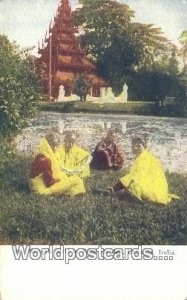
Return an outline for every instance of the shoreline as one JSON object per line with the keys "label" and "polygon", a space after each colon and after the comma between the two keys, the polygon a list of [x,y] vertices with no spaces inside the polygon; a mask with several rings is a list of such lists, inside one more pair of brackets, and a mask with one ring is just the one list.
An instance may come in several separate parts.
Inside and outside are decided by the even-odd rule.
{"label": "shoreline", "polygon": [[156,107],[155,102],[138,102],[134,101],[125,103],[96,103],[88,102],[72,101],[67,102],[56,102],[52,103],[48,102],[40,102],[40,107],[41,111],[46,111],[64,113],[74,113],[97,114],[101,114],[101,115],[105,114],[109,115],[112,114],[136,116],[145,116],[165,118],[186,118],[185,112],[184,112],[176,105],[169,105],[161,107]]}
{"label": "shoreline", "polygon": [[108,113],[104,112],[92,112],[94,111],[87,112],[83,111],[79,112],[65,112],[49,110],[41,110],[39,114],[44,113],[54,113],[61,114],[65,116],[69,116],[70,114],[73,118],[75,115],[75,117],[83,114],[94,117],[95,115],[99,117],[101,116],[101,117],[105,116],[107,117],[114,118],[115,119],[117,115],[122,118],[122,117],[129,118],[129,119],[133,117],[143,118],[146,118],[154,120],[155,119],[168,120],[168,119],[182,120],[186,121],[187,124],[187,117],[183,117],[165,116],[147,115],[132,114],[128,114],[116,112],[115,115],[111,112]]}

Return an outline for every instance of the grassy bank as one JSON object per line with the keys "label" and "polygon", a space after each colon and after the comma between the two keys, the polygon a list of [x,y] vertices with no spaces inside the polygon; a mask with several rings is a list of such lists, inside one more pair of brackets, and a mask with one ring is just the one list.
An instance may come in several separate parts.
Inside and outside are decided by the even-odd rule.
{"label": "grassy bank", "polygon": [[86,112],[95,113],[107,113],[128,114],[132,114],[147,115],[154,114],[155,112],[155,104],[151,102],[149,103],[139,102],[117,103],[101,103],[103,104],[89,102],[73,101],[74,102],[69,102],[51,103],[45,102],[41,103],[41,109],[45,111],[66,112],[79,112],[88,113]]}
{"label": "grassy bank", "polygon": [[73,244],[180,244],[187,244],[187,195],[186,176],[177,174],[167,174],[168,179],[171,192],[174,192],[181,196],[181,201],[175,201],[166,206],[159,204],[143,204],[117,200],[109,196],[97,195],[93,192],[95,187],[102,188],[115,183],[119,176],[119,172],[93,172],[91,177],[86,181],[87,195],[73,199],[59,195],[44,197],[31,194],[28,188],[28,171],[30,167],[31,157],[26,155],[19,155],[6,148],[1,145],[0,164],[0,237],[1,243],[19,243],[46,244],[50,243]]}
{"label": "grassy bank", "polygon": [[184,117],[185,113],[181,111],[181,108],[175,105],[168,105],[161,107],[157,108],[154,102],[141,102],[135,101],[124,103],[103,103],[99,104],[99,103],[86,102],[76,101],[70,102],[58,102],[54,103],[44,102],[40,102],[40,106],[43,111],[49,111],[69,113],[106,113],[104,114],[111,113],[115,114],[144,115],[149,115],[171,117]]}

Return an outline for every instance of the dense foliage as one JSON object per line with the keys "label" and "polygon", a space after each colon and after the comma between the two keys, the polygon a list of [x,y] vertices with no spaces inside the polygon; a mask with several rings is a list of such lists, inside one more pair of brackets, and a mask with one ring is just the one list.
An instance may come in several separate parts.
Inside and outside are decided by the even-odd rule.
{"label": "dense foliage", "polygon": [[181,66],[177,55],[178,53],[177,48],[173,46],[168,52],[161,56],[151,65],[142,67],[133,74],[128,80],[129,88],[130,92],[129,99],[140,99],[148,101],[155,101],[159,100],[163,102],[166,98],[170,97],[173,98],[177,106],[178,111],[176,111],[176,115],[181,115],[184,109],[185,89],[185,84],[183,76],[183,71],[181,71]]}
{"label": "dense foliage", "polygon": [[96,61],[99,70],[102,75],[110,80],[114,92],[118,95],[121,91],[123,86],[131,72],[144,65],[152,63],[160,54],[165,52],[168,46],[168,41],[162,34],[160,29],[156,28],[150,24],[142,24],[133,22],[134,12],[125,4],[120,3],[116,1],[106,0],[97,0],[91,1],[87,0],[83,1],[84,6],[76,11],[74,16],[75,24],[81,28],[85,33],[82,37],[82,45],[90,56],[90,57]]}
{"label": "dense foliage", "polygon": [[186,90],[186,94],[184,100],[184,115],[187,116],[187,30],[184,30],[180,35],[179,39],[180,45],[179,51],[179,55],[181,58],[183,63],[183,67],[181,75],[182,75],[183,84],[184,84]]}
{"label": "dense foliage", "polygon": [[129,91],[130,89],[129,99],[136,99],[150,101],[157,101],[157,99],[163,101],[167,97],[175,97],[176,99],[180,99],[184,96],[185,92],[185,88],[182,82],[178,77],[176,78],[166,73],[161,70],[149,70],[143,69],[138,72],[134,73],[133,77],[128,79]]}
{"label": "dense foliage", "polygon": [[34,61],[28,50],[20,50],[19,48],[15,43],[11,43],[6,36],[0,34],[0,133],[4,135],[12,133],[17,131],[22,128],[27,123],[28,119],[34,115],[37,109],[37,101],[39,97],[39,88],[37,76],[35,74]]}
{"label": "dense foliage", "polygon": [[[74,16],[75,24],[81,28],[84,34],[81,37],[82,45],[88,54],[96,63],[100,74],[109,80],[114,93],[117,95],[121,92],[123,84],[128,83],[129,100],[158,101],[163,101],[167,97],[171,97],[175,99],[177,110],[176,115],[184,115],[185,105],[185,101],[186,69],[186,44],[186,31],[182,32],[179,40],[181,44],[180,50],[163,36],[161,29],[156,27],[152,24],[145,24],[134,22],[134,12],[127,5],[117,1],[105,0],[82,0],[83,7],[76,10]],[[182,70],[179,55],[181,56],[183,63]]]}
{"label": "dense foliage", "polygon": [[179,52],[180,56],[182,57],[183,63],[183,67],[186,68],[187,66],[187,30],[185,30],[180,34],[179,41],[181,46]]}

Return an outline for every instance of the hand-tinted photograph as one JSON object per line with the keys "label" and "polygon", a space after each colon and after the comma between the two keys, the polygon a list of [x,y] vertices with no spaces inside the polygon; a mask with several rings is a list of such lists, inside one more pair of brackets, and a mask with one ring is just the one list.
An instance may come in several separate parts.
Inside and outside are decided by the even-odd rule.
{"label": "hand-tinted photograph", "polygon": [[187,59],[187,1],[177,0],[161,0],[157,1],[135,0],[112,1],[108,0],[48,0],[26,1],[0,0],[0,200],[0,244],[5,245],[19,244],[102,245],[187,245]]}

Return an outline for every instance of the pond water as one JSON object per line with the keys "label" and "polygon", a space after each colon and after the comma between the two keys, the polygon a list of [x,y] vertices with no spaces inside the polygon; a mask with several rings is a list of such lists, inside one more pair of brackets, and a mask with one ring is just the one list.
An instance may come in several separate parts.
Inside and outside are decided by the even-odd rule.
{"label": "pond water", "polygon": [[[126,156],[126,164],[128,167],[131,163],[133,158],[131,151],[131,137],[135,135],[144,135],[147,140],[147,144],[152,153],[160,159],[166,170],[173,172],[187,173],[187,119],[163,118],[147,116],[112,115],[76,114],[63,114],[59,113],[43,112],[37,118],[32,120],[29,125],[18,138],[17,143],[17,147],[20,151],[33,152],[35,151],[40,139],[49,131],[57,131],[61,133],[69,131],[76,131],[78,139],[76,143],[92,152],[93,151],[97,143],[106,133],[107,129],[111,128],[116,130],[118,134],[118,140],[121,147],[124,151]],[[63,134],[62,135],[61,134],[63,143]]]}

